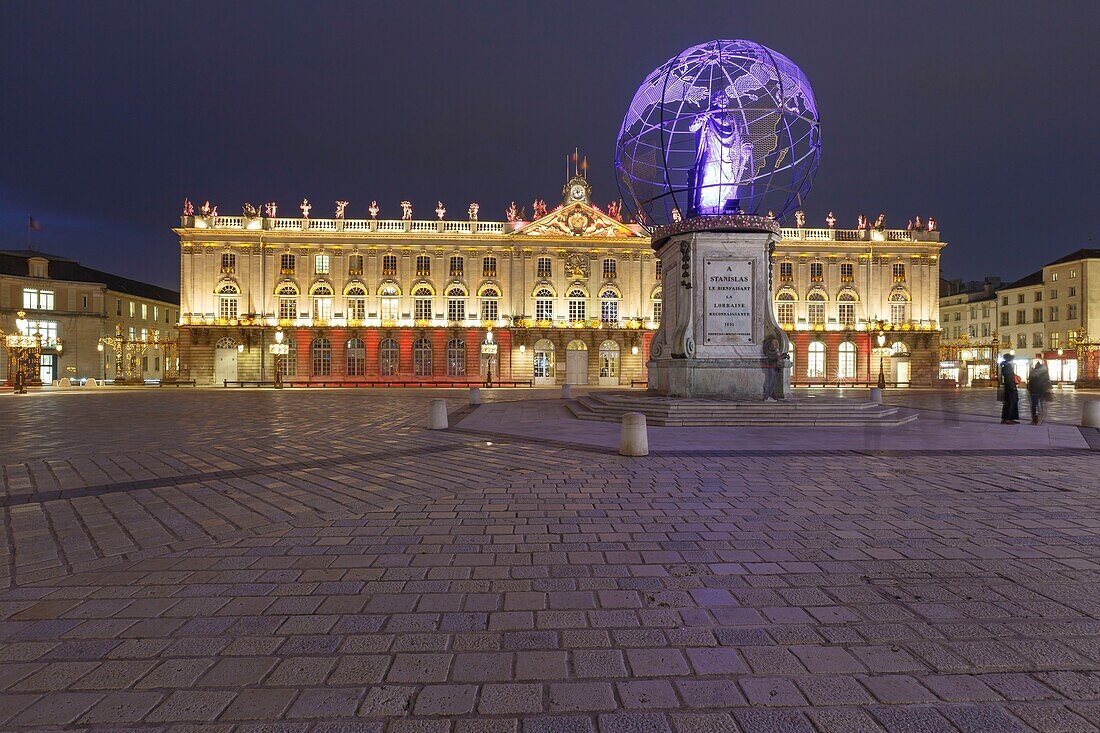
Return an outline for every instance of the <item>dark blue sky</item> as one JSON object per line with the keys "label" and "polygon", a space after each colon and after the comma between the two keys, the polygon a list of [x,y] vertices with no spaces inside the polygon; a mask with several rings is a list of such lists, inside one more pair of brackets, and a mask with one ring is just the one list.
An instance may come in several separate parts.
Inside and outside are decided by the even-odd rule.
{"label": "dark blue sky", "polygon": [[509,200],[556,199],[563,181],[563,155],[577,145],[590,156],[590,180],[600,204],[617,197],[611,165],[615,135],[634,90],[648,72],[687,46],[716,37],[753,39],[786,54],[805,70],[816,92],[824,129],[820,176],[805,205],[812,225],[834,209],[843,226],[853,226],[858,213],[888,212],[888,224],[902,227],[913,214],[936,215],[950,245],[942,262],[945,276],[1021,275],[1074,248],[1095,245],[1094,193],[1100,162],[1100,101],[1095,82],[1097,2],[688,2],[308,2],[5,2],[0,35],[0,248],[25,248],[27,213],[42,222],[34,246],[107,270],[171,286],[178,285],[177,245],[171,232],[184,197],[217,202],[222,213],[238,214],[242,202],[276,199],[287,214],[307,195],[324,217],[337,197],[350,200],[349,217],[363,217],[369,200],[378,198],[385,216],[397,216],[401,198],[411,199],[419,216],[429,217],[438,198],[458,217],[472,199],[482,203],[482,219],[500,219]]}

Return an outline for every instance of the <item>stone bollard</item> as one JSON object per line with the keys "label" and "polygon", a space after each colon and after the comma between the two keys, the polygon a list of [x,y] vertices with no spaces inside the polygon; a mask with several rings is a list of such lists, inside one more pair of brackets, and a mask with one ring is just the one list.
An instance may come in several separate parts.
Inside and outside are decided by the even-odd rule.
{"label": "stone bollard", "polygon": [[562,385],[561,392],[561,399],[572,399],[571,390],[571,384],[566,383]]}
{"label": "stone bollard", "polygon": [[870,402],[877,404],[881,404],[883,400],[883,390],[879,388],[875,387],[876,388],[870,388],[869,392],[869,396]]}
{"label": "stone bollard", "polygon": [[471,387],[469,391],[469,405],[481,405],[481,396],[479,387]]}
{"label": "stone bollard", "polygon": [[435,430],[448,429],[448,417],[446,403],[445,399],[433,399],[429,401],[428,420],[428,429]]}
{"label": "stone bollard", "polygon": [[58,386],[62,388],[68,388],[72,387],[70,379],[66,377],[58,380]]}
{"label": "stone bollard", "polygon": [[1082,411],[1082,426],[1087,427],[1100,428],[1100,400],[1088,400],[1083,404]]}
{"label": "stone bollard", "polygon": [[84,387],[90,387],[95,388],[100,386],[95,378],[89,378],[85,383]]}
{"label": "stone bollard", "polygon": [[643,413],[629,412],[622,415],[619,454],[625,456],[648,456],[648,441],[646,421],[646,417]]}

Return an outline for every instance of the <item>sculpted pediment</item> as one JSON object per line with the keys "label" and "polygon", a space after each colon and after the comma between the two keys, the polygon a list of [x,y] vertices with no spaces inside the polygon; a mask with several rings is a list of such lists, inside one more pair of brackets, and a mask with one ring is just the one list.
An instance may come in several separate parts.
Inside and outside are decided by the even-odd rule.
{"label": "sculpted pediment", "polygon": [[578,202],[557,209],[523,227],[514,236],[585,237],[643,237],[623,223],[592,207]]}

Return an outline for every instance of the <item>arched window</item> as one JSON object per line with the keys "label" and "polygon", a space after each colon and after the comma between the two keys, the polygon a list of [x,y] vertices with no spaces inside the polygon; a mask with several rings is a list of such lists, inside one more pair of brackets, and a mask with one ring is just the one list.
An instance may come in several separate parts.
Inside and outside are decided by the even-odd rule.
{"label": "arched window", "polygon": [[652,304],[652,319],[654,323],[660,323],[662,319],[663,309],[662,288],[658,287],[653,292],[651,296]]}
{"label": "arched window", "polygon": [[380,319],[384,325],[390,325],[395,324],[398,318],[399,302],[399,291],[397,287],[393,285],[384,285],[379,291],[381,308]]}
{"label": "arched window", "polygon": [[331,286],[324,282],[319,282],[312,287],[310,293],[313,299],[313,319],[320,321],[327,321],[332,318],[333,310],[333,292]]}
{"label": "arched window", "polygon": [[824,343],[819,341],[809,343],[807,357],[807,377],[812,379],[815,378],[824,378],[825,374],[826,356],[826,348]]}
{"label": "arched window", "polygon": [[614,340],[605,340],[600,345],[598,354],[599,358],[599,377],[602,379],[608,379],[617,378],[619,374],[620,347]]}
{"label": "arched window", "polygon": [[432,292],[430,288],[423,286],[414,290],[413,294],[414,298],[414,319],[420,321],[430,320],[432,317]]}
{"label": "arched window", "polygon": [[291,336],[285,340],[287,348],[287,353],[281,357],[279,367],[283,377],[292,377],[297,376],[297,347],[296,340]]}
{"label": "arched window", "polygon": [[856,323],[855,304],[859,298],[851,291],[843,291],[838,296],[838,320],[841,325],[849,328],[854,327]]}
{"label": "arched window", "polygon": [[448,321],[456,322],[465,320],[466,316],[466,293],[464,289],[459,287],[452,287],[447,292],[447,315]]}
{"label": "arched window", "polygon": [[399,367],[399,349],[397,341],[391,338],[385,338],[380,342],[379,349],[380,376],[397,376]]}
{"label": "arched window", "polygon": [[329,376],[331,373],[331,343],[328,338],[322,337],[318,337],[313,340],[311,347],[312,372],[313,376]]}
{"label": "arched window", "polygon": [[218,289],[219,299],[219,317],[225,319],[234,319],[238,317],[238,302],[239,288],[235,285],[231,283],[225,283]]}
{"label": "arched window", "polygon": [[910,352],[907,344],[900,342],[894,342],[891,346],[891,356],[908,356]]}
{"label": "arched window", "polygon": [[416,277],[430,277],[431,273],[431,258],[427,255],[418,255],[416,258]]}
{"label": "arched window", "polygon": [[587,300],[587,294],[581,288],[573,288],[567,293],[568,303],[568,319],[573,322],[584,321],[587,319],[587,312],[586,308]]}
{"label": "arched window", "polygon": [[424,338],[415,340],[413,345],[414,375],[420,377],[428,377],[432,375],[432,347],[430,341]]}
{"label": "arched window", "polygon": [[536,276],[540,278],[548,278],[552,277],[552,261],[551,257],[545,256],[541,256],[537,258],[537,272]]}
{"label": "arched window", "polygon": [[779,293],[776,297],[776,316],[777,320],[780,325],[792,325],[795,321],[795,316],[794,305],[795,297],[793,293],[784,291]]}
{"label": "arched window", "polygon": [[825,305],[826,297],[824,293],[818,291],[809,293],[807,300],[808,301],[807,310],[809,323],[813,325],[820,325],[825,323]]}
{"label": "arched window", "polygon": [[215,345],[215,349],[235,349],[237,345],[233,338],[229,337],[222,337],[217,341]]}
{"label": "arched window", "polygon": [[347,297],[347,318],[352,320],[361,321],[365,319],[366,315],[366,292],[364,288],[357,285],[346,288],[345,293]]}
{"label": "arched window", "polygon": [[838,354],[838,363],[837,376],[841,379],[854,379],[856,375],[857,353],[857,348],[855,344],[849,341],[845,341],[839,345]]}
{"label": "arched window", "polygon": [[553,292],[547,288],[541,288],[535,294],[535,318],[539,321],[551,321],[553,318]]}
{"label": "arched window", "polygon": [[364,342],[358,338],[352,338],[347,341],[346,348],[346,369],[345,374],[348,376],[364,376],[365,372],[365,349]]}
{"label": "arched window", "polygon": [[554,356],[554,346],[552,342],[546,339],[540,339],[534,344],[533,365],[533,376],[537,379],[546,379],[555,377]]}
{"label": "arched window", "polygon": [[466,372],[466,348],[465,341],[461,339],[450,339],[447,344],[447,375],[453,377],[465,376]]}
{"label": "arched window", "polygon": [[611,289],[607,289],[600,293],[600,308],[601,320],[606,323],[617,323],[619,319],[619,312],[618,308],[619,302],[619,293]]}
{"label": "arched window", "polygon": [[498,320],[499,316],[499,302],[500,294],[497,289],[490,287],[482,287],[480,294],[480,306],[481,320],[484,322],[494,322]]}
{"label": "arched window", "polygon": [[291,283],[285,283],[278,288],[276,293],[278,300],[278,316],[280,320],[292,320],[298,317],[297,307],[299,291],[297,287]]}
{"label": "arched window", "polygon": [[892,292],[889,298],[890,303],[891,321],[892,325],[900,325],[908,322],[909,317],[908,312],[909,299],[907,293],[900,290]]}

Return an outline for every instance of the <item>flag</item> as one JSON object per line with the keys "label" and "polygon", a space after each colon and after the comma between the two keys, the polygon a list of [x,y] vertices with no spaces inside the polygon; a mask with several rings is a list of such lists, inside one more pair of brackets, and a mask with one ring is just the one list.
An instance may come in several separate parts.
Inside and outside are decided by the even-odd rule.
{"label": "flag", "polygon": [[28,231],[40,231],[41,227],[40,223],[32,216],[28,216]]}

